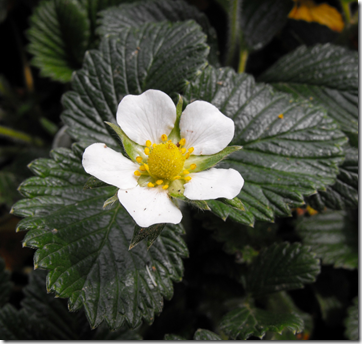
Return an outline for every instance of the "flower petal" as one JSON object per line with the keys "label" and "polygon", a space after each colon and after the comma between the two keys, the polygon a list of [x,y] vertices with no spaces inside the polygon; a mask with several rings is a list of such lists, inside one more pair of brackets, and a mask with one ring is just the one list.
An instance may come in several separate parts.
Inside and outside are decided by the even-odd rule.
{"label": "flower petal", "polygon": [[117,122],[121,128],[129,138],[140,145],[144,146],[146,141],[150,139],[152,143],[160,143],[162,134],[169,135],[173,128],[176,118],[176,108],[171,98],[163,92],[158,90],[149,90],[139,95],[128,95],[124,97],[118,106],[117,115]]}
{"label": "flower petal", "polygon": [[213,105],[204,101],[195,101],[188,105],[182,114],[180,122],[181,137],[186,138],[186,148],[194,147],[194,155],[208,155],[218,153],[228,145],[234,136],[234,122],[229,118],[224,115]]}
{"label": "flower petal", "polygon": [[133,174],[139,167],[139,166],[123,156],[122,154],[108,147],[103,143],[96,143],[87,147],[83,155],[82,164],[86,172],[107,183],[122,189],[134,188],[137,184],[137,177]]}
{"label": "flower petal", "polygon": [[213,169],[189,175],[193,178],[189,182],[185,184],[185,190],[184,195],[191,200],[205,200],[223,198],[231,199],[237,196],[244,184],[244,180],[240,174],[240,173],[233,169],[219,169],[211,168]]}
{"label": "flower petal", "polygon": [[171,200],[168,195],[167,191],[159,187],[151,188],[138,186],[129,190],[118,190],[118,196],[119,200],[140,227],[148,227],[154,224],[161,223],[167,223],[178,224],[182,218],[182,213]]}

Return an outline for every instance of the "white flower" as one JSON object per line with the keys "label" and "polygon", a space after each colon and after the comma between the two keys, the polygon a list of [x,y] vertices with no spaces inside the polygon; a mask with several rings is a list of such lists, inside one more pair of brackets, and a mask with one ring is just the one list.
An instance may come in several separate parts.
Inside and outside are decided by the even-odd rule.
{"label": "white flower", "polygon": [[125,96],[117,108],[117,123],[137,151],[136,155],[129,154],[133,161],[101,143],[92,144],[85,150],[82,163],[86,172],[107,183],[118,187],[118,199],[140,227],[146,227],[159,223],[180,223],[183,214],[174,203],[170,196],[180,195],[190,200],[205,200],[221,198],[232,199],[238,195],[244,183],[240,173],[233,169],[211,169],[204,171],[206,165],[202,163],[209,156],[221,152],[232,140],[234,133],[234,122],[224,115],[213,105],[204,101],[195,101],[188,105],[180,118],[176,113],[176,107],[169,96],[159,90],[149,90],[138,96],[131,95]]}

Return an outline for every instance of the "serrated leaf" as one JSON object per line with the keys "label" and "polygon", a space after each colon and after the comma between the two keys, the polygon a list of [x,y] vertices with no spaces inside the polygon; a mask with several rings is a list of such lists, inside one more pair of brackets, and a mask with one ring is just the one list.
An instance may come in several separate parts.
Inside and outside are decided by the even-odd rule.
{"label": "serrated leaf", "polygon": [[4,340],[26,340],[33,339],[31,335],[28,332],[24,325],[26,322],[26,318],[23,314],[18,312],[16,308],[9,304],[7,304],[0,309],[0,337]]}
{"label": "serrated leaf", "polygon": [[50,1],[44,1],[36,8],[34,13],[30,20],[30,28],[27,33],[30,41],[29,50],[34,56],[32,63],[36,67],[40,68],[42,76],[49,77],[56,81],[69,82],[73,71],[81,67],[81,62],[85,51],[89,44],[90,32],[90,24],[85,9],[75,0],[64,1],[60,0],[52,0]]}
{"label": "serrated leaf", "polygon": [[358,339],[359,341],[359,312],[358,308],[359,306],[358,301],[358,297],[353,298],[353,305],[349,307],[347,311],[348,315],[344,322],[345,326],[346,326],[345,335],[348,339],[357,341]]}
{"label": "serrated leaf", "polygon": [[202,27],[203,32],[207,35],[207,43],[210,47],[210,52],[209,59],[211,64],[218,66],[218,48],[216,31],[210,25],[207,17],[193,6],[188,4],[182,0],[148,0],[146,1],[140,1],[129,4],[122,4],[116,8],[111,8],[101,12],[100,14],[99,27],[97,31],[100,35],[116,34],[120,33],[122,29],[132,27],[138,27],[146,23],[166,21],[177,22],[189,20],[193,20]]}
{"label": "serrated leaf", "polygon": [[304,324],[302,319],[296,315],[291,313],[280,313],[272,312],[260,309],[247,305],[246,305],[230,312],[224,316],[220,324],[220,329],[233,340],[238,339],[245,340],[251,336],[254,336],[262,338],[267,331],[280,333],[285,330],[288,330],[294,332],[300,332],[304,329]]}
{"label": "serrated leaf", "polygon": [[358,56],[357,52],[350,51],[342,47],[329,44],[319,45],[309,48],[302,46],[279,60],[260,77],[261,81],[270,83],[279,90],[289,93],[295,97],[300,97],[308,99],[313,103],[322,106],[328,111],[328,115],[337,121],[340,125],[342,130],[350,137],[352,145],[357,146],[358,140]]}
{"label": "serrated leaf", "polygon": [[344,147],[346,157],[343,163],[339,168],[339,173],[337,177],[336,183],[330,186],[327,186],[326,191],[321,191],[317,194],[309,197],[308,202],[315,210],[324,210],[325,207],[336,210],[353,209],[358,207],[358,149],[348,145]]}
{"label": "serrated leaf", "polygon": [[69,134],[76,140],[86,146],[96,142],[102,142],[111,147],[117,147],[116,140],[111,137],[113,131],[104,121],[115,123],[115,118],[117,107],[124,95],[131,94],[139,94],[148,89],[159,89],[170,95],[181,92],[185,86],[186,80],[193,79],[206,62],[205,58],[209,49],[205,43],[205,37],[198,25],[192,22],[171,24],[167,23],[147,24],[139,28],[130,28],[122,29],[117,37],[105,37],[102,41],[98,50],[87,51],[82,69],[74,74],[72,85],[73,91],[66,93],[62,100],[65,111],[62,116],[63,120],[69,127]]}
{"label": "serrated leaf", "polygon": [[252,49],[260,49],[272,40],[276,33],[281,30],[286,23],[288,14],[293,6],[293,2],[290,0],[243,0],[241,8],[241,29],[243,33],[243,37],[247,45]]}
{"label": "serrated leaf", "polygon": [[[313,329],[313,320],[311,315],[300,310],[295,304],[292,298],[285,292],[281,292],[268,296],[266,303],[267,310],[274,312],[281,313],[292,313],[303,319],[304,322],[303,335],[309,337]],[[295,334],[289,331],[284,331],[282,334],[274,333],[272,339],[273,340],[296,339]]]}
{"label": "serrated leaf", "polygon": [[16,339],[17,340],[70,340],[99,339],[139,339],[139,336],[126,328],[111,333],[105,326],[101,326],[95,331],[91,331],[83,311],[75,313],[70,313],[63,299],[54,299],[53,294],[47,294],[45,285],[46,283],[46,275],[45,271],[35,271],[30,274],[29,283],[23,290],[25,296],[21,303],[22,308],[17,310],[8,304],[0,310],[0,337],[6,340]]}
{"label": "serrated leaf", "polygon": [[0,307],[2,307],[7,301],[11,292],[12,287],[12,283],[10,281],[10,276],[9,272],[5,270],[5,264],[4,260],[0,258]]}
{"label": "serrated leaf", "polygon": [[209,341],[223,340],[216,334],[208,330],[203,329],[199,329],[195,332],[193,340],[194,339],[195,340],[201,341],[202,340],[211,340]]}
{"label": "serrated leaf", "polygon": [[318,214],[308,218],[303,218],[296,224],[296,231],[302,239],[303,243],[311,247],[313,252],[322,259],[322,264],[333,264],[335,268],[339,268],[354,269],[358,267],[358,234],[357,225],[350,220],[350,216],[345,211],[336,211],[332,212],[327,212],[322,214]]}
{"label": "serrated leaf", "polygon": [[325,115],[324,111],[305,102],[295,102],[286,94],[274,91],[267,85],[255,84],[254,79],[246,74],[237,74],[229,68],[217,69],[209,67],[200,74],[195,81],[190,83],[185,93],[188,100],[202,99],[212,103],[235,122],[235,135],[231,144],[242,145],[243,149],[233,153],[232,157],[223,161],[221,166],[238,170],[245,180],[245,185],[238,196],[243,203],[247,211],[253,215],[254,219],[273,222],[274,216],[291,216],[290,207],[304,204],[303,195],[311,195],[335,182],[338,164],[342,162],[343,151],[340,145],[345,144],[347,138],[337,129],[337,124]]}
{"label": "serrated leaf", "polygon": [[145,243],[141,243],[131,251],[127,251],[133,235],[134,222],[120,204],[104,211],[101,207],[107,198],[115,194],[116,188],[108,187],[84,190],[83,186],[88,178],[79,159],[66,149],[52,150],[52,159],[39,159],[31,164],[31,169],[37,176],[29,179],[22,183],[19,191],[27,198],[20,201],[13,207],[15,215],[28,217],[19,222],[19,230],[30,230],[25,237],[22,245],[37,248],[34,258],[35,267],[46,269],[50,271],[47,278],[47,289],[54,292],[58,297],[69,298],[69,310],[76,311],[83,305],[88,319],[93,329],[105,320],[112,329],[120,328],[125,322],[133,328],[137,327],[143,318],[152,323],[155,314],[161,311],[163,303],[162,297],[169,299],[173,293],[172,281],[182,280],[183,266],[181,258],[187,255],[187,249],[180,236],[182,229],[178,226],[166,227],[153,245],[147,251]]}
{"label": "serrated leaf", "polygon": [[319,260],[314,258],[315,254],[310,252],[310,248],[299,243],[290,244],[286,243],[276,243],[262,250],[253,262],[248,268],[248,273],[243,281],[247,292],[255,296],[271,293],[279,291],[303,288],[305,283],[313,283],[320,272]]}

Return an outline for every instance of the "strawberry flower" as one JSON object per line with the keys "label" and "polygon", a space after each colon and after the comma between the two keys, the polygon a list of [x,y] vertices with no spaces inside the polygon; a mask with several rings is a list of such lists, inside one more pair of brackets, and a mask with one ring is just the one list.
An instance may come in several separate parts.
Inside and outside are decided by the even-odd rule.
{"label": "strawberry flower", "polygon": [[83,155],[82,163],[86,172],[103,181],[119,188],[117,195],[120,202],[140,227],[147,227],[159,223],[180,223],[182,214],[172,198],[188,201],[224,198],[231,199],[237,196],[245,181],[235,169],[220,169],[212,168],[215,164],[240,147],[227,147],[234,135],[234,122],[223,114],[213,105],[204,101],[195,101],[189,104],[182,113],[182,101],[176,107],[169,96],[159,90],[149,90],[140,95],[126,95],[117,107],[117,125],[108,123],[122,139],[123,146],[130,159],[108,147],[103,143],[96,143],[87,147]]}

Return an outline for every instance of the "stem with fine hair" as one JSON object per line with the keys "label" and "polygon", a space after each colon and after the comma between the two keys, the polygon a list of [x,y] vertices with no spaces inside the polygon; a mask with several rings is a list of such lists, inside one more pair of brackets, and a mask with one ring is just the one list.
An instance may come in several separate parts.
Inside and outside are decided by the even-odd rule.
{"label": "stem with fine hair", "polygon": [[228,32],[227,53],[225,63],[226,65],[231,66],[234,60],[236,52],[238,51],[240,40],[240,32],[241,34],[240,25],[240,14],[241,10],[242,0],[230,0],[229,6],[228,17]]}

